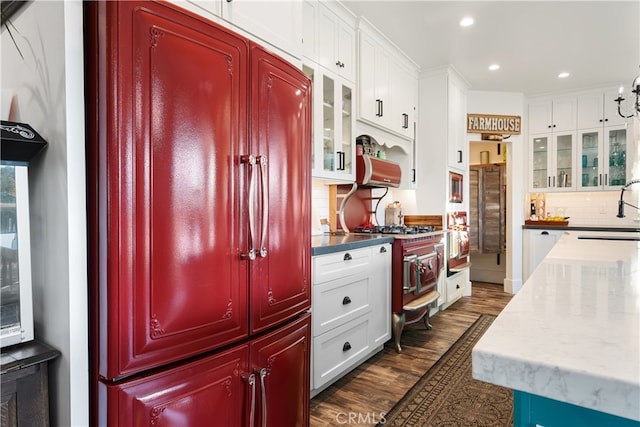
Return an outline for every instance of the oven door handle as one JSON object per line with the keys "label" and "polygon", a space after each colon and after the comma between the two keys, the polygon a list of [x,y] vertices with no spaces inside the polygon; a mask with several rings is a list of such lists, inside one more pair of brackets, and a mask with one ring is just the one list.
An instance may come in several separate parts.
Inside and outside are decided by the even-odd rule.
{"label": "oven door handle", "polygon": [[408,255],[403,258],[404,271],[403,278],[403,292],[408,293],[415,289],[417,281],[417,262],[418,258],[417,255]]}

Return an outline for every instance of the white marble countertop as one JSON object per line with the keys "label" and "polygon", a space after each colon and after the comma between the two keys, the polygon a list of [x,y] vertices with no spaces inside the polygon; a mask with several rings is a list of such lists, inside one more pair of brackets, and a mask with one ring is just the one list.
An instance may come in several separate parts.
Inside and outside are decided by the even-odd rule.
{"label": "white marble countertop", "polygon": [[[582,240],[577,237],[590,234],[584,231],[567,231],[472,350],[472,375],[476,379],[564,402],[631,419],[640,421],[640,241]],[[612,233],[628,237],[630,233]]]}

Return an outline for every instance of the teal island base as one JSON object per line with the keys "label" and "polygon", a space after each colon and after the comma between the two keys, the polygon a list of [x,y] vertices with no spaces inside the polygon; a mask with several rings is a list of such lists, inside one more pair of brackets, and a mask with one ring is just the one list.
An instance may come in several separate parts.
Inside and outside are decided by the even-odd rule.
{"label": "teal island base", "polygon": [[537,426],[552,427],[640,427],[640,422],[566,403],[519,391],[514,390],[514,427],[533,427]]}

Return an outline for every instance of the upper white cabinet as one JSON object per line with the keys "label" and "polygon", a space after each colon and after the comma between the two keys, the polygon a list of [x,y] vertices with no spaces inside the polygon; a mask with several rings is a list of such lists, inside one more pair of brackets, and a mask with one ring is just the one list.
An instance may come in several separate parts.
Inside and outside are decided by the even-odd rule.
{"label": "upper white cabinet", "polygon": [[466,171],[468,164],[468,146],[466,138],[466,84],[454,73],[449,73],[446,84],[447,90],[447,100],[448,130],[447,134],[448,160],[448,165],[452,168]]}
{"label": "upper white cabinet", "polygon": [[615,100],[618,95],[616,88],[583,91],[557,98],[537,100],[529,102],[529,187],[532,192],[545,191],[586,191],[617,190],[631,178],[631,171],[627,159],[634,159],[636,148],[633,139],[633,126],[628,126],[627,120],[618,114]]}
{"label": "upper white cabinet", "polygon": [[634,159],[634,148],[631,128],[624,125],[616,126],[603,126],[587,129],[579,129],[578,134],[578,147],[579,171],[578,190],[591,191],[620,189],[631,177],[631,169],[628,165],[627,159]]}
{"label": "upper white cabinet", "polygon": [[[303,52],[303,0],[266,1],[262,0],[185,0],[168,0],[171,2],[187,8],[198,14],[205,16],[235,30],[240,30],[281,50],[291,56],[290,60],[298,60],[302,58]],[[307,28],[305,24],[304,28],[306,33]]]}
{"label": "upper white cabinet", "polygon": [[576,187],[576,143],[577,97],[573,95],[549,99],[547,98],[529,102],[528,108],[529,128],[529,187],[532,192],[547,191],[574,191]]}
{"label": "upper white cabinet", "polygon": [[547,191],[572,191],[576,189],[575,183],[576,131],[572,130],[552,133],[530,135],[529,140],[529,162],[530,190],[534,192]]}
{"label": "upper white cabinet", "polygon": [[580,129],[594,128],[602,126],[617,126],[624,125],[625,119],[618,114],[617,109],[617,104],[614,100],[618,97],[618,93],[617,88],[605,91],[598,91],[580,94],[577,96],[577,128]]}
{"label": "upper white cabinet", "polygon": [[303,50],[302,41],[303,37],[302,20],[303,5],[301,0],[271,1],[245,0],[220,0],[221,4],[222,18],[230,22],[236,26],[285,51],[297,58],[301,58]]}
{"label": "upper white cabinet", "polygon": [[357,80],[358,96],[358,119],[409,140],[413,139],[414,133],[413,128],[414,112],[417,102],[418,82],[417,78],[419,67],[365,19],[360,18],[358,26],[358,76]]}
{"label": "upper white cabinet", "polygon": [[529,103],[529,134],[536,134],[554,132],[558,132],[576,129],[577,104],[577,100],[575,96],[566,97],[543,100]]}
{"label": "upper white cabinet", "polygon": [[318,10],[318,24],[319,36],[317,39],[317,62],[329,70],[332,70],[342,77],[350,81],[355,81],[356,59],[356,39],[354,26],[355,22],[355,17],[351,16],[336,2],[332,2],[328,3],[320,2]]}
{"label": "upper white cabinet", "polygon": [[449,207],[450,170],[466,176],[468,167],[468,145],[466,141],[466,126],[467,94],[468,86],[462,77],[451,67],[445,67],[421,73],[419,81],[419,96],[417,144],[419,163],[429,167],[418,167],[418,187],[429,187],[429,197],[418,198],[417,211],[444,212],[446,207],[457,210],[466,210],[468,197],[463,196],[464,203]]}
{"label": "upper white cabinet", "polygon": [[312,134],[312,176],[320,178],[354,181],[355,176],[355,137],[353,133],[355,118],[353,112],[353,83],[334,74],[326,71],[321,67],[311,64],[303,64],[303,70],[312,81],[313,90],[312,103],[312,115],[313,119]]}

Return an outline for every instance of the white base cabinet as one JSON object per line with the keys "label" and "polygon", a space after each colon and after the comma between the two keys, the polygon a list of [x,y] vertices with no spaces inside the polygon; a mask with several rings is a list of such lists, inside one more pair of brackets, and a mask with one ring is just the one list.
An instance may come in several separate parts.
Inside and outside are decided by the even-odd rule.
{"label": "white base cabinet", "polygon": [[528,279],[540,263],[553,247],[563,234],[564,230],[544,229],[528,229],[524,230],[523,243],[524,247],[523,250],[524,254],[523,259],[523,284]]}
{"label": "white base cabinet", "polygon": [[361,363],[374,353],[382,349],[385,342],[391,339],[391,243],[322,255],[314,256],[312,264],[313,287],[312,292],[312,351],[311,374],[311,396],[314,396]]}
{"label": "white base cabinet", "polygon": [[470,269],[466,268],[446,278],[445,285],[444,302],[443,309],[448,307],[462,297],[467,287],[469,280],[469,270]]}

